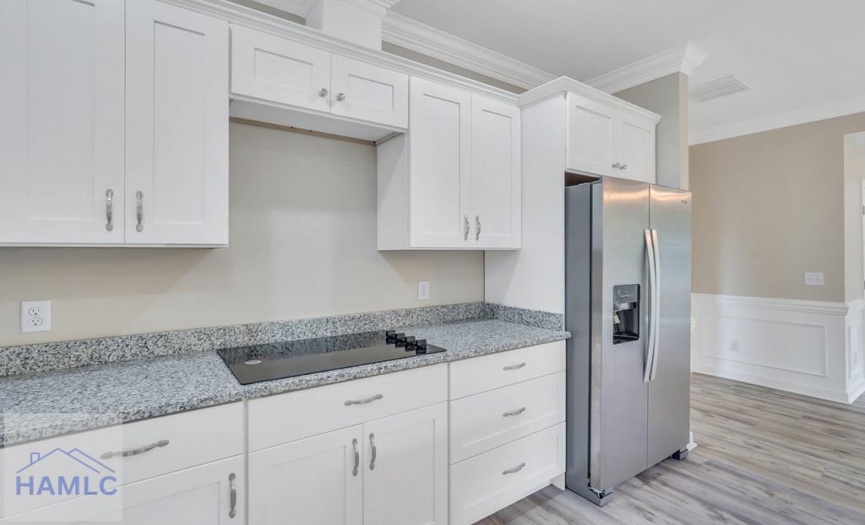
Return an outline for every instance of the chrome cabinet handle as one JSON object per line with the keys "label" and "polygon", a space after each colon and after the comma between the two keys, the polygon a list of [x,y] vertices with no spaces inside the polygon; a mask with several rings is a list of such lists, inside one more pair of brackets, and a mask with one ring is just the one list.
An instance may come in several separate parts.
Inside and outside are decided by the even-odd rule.
{"label": "chrome cabinet handle", "polygon": [[476,218],[476,240],[479,240],[480,234],[481,236],[481,231],[482,227],[481,222],[479,215],[476,215],[475,220]]}
{"label": "chrome cabinet handle", "polygon": [[522,407],[520,408],[512,411],[506,412],[503,413],[503,417],[508,417],[517,416],[525,412],[526,411],[526,407]]}
{"label": "chrome cabinet handle", "polygon": [[627,170],[627,164],[622,164],[620,168],[622,170]]}
{"label": "chrome cabinet handle", "polygon": [[526,465],[524,462],[517,466],[503,471],[502,474],[505,475],[516,473],[522,470]]}
{"label": "chrome cabinet handle", "polygon": [[326,88],[322,88],[318,93],[320,97],[327,97],[329,93],[329,92]]}
{"label": "chrome cabinet handle", "polygon": [[371,458],[369,467],[373,471],[375,467],[375,463],[377,455],[377,449],[375,443],[374,434],[371,433],[369,437],[370,441],[371,449]]}
{"label": "chrome cabinet handle", "polygon": [[464,240],[468,239],[470,229],[470,225],[468,215],[464,215]]}
{"label": "chrome cabinet handle", "polygon": [[617,161],[616,163],[614,163],[610,166],[614,169],[619,169],[620,167],[620,165]]}
{"label": "chrome cabinet handle", "polygon": [[503,369],[505,371],[509,371],[518,370],[528,365],[527,364],[526,362],[521,362],[521,363],[513,365],[504,366]]}
{"label": "chrome cabinet handle", "polygon": [[128,457],[139,455],[150,451],[154,449],[164,447],[169,444],[169,440],[161,440],[157,442],[140,448],[127,451],[118,451],[116,452],[112,451],[104,453],[99,457],[102,459],[110,459],[117,456]]}
{"label": "chrome cabinet handle", "polygon": [[346,97],[344,93],[341,92],[337,94],[336,99],[338,101],[344,101]]}
{"label": "chrome cabinet handle", "polygon": [[113,223],[113,198],[114,194],[113,190],[109,189],[105,192],[106,200],[106,221],[105,229],[110,232],[113,231],[114,226]]}
{"label": "chrome cabinet handle", "polygon": [[352,475],[356,477],[358,474],[359,465],[360,461],[360,457],[358,447],[358,442],[356,438],[352,440],[352,444],[354,453],[354,463]]}
{"label": "chrome cabinet handle", "polygon": [[233,472],[229,475],[230,495],[230,501],[229,518],[235,518],[237,511],[237,499],[236,476]]}
{"label": "chrome cabinet handle", "polygon": [[382,394],[377,394],[371,397],[359,400],[351,400],[345,401],[344,405],[346,406],[367,404],[384,398]]}
{"label": "chrome cabinet handle", "polygon": [[137,219],[136,232],[143,232],[143,200],[144,196],[143,192],[139,191],[136,194],[136,200],[137,202],[136,207],[137,215]]}

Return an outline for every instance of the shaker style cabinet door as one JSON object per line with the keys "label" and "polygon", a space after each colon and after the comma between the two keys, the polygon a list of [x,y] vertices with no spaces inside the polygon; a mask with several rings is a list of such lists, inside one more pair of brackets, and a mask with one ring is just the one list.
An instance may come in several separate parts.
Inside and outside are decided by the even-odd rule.
{"label": "shaker style cabinet door", "polygon": [[355,426],[251,453],[249,459],[250,525],[281,525],[287,523],[295,523],[307,525],[361,525],[363,518],[363,486],[364,464],[361,425]]}
{"label": "shaker style cabinet door", "polygon": [[406,128],[408,124],[408,104],[409,82],[408,75],[333,54],[331,61],[331,95],[332,99],[331,114],[338,115],[399,128]]}
{"label": "shaker style cabinet door", "polygon": [[471,196],[472,212],[469,218],[472,226],[470,241],[476,248],[493,249],[519,248],[521,243],[521,163],[520,108],[478,96],[472,96],[472,142],[472,191]]}
{"label": "shaker style cabinet door", "polygon": [[124,2],[120,0],[91,0],[87,2],[72,0],[3,0],[0,4],[0,98],[3,102],[0,121],[0,244],[30,243],[35,244],[123,243],[124,150]]}
{"label": "shaker style cabinet door", "polygon": [[330,108],[330,53],[322,50],[253,30],[231,25],[231,90],[234,94],[292,106],[328,112]]}
{"label": "shaker style cabinet door", "polygon": [[617,122],[616,133],[616,144],[618,151],[616,156],[622,166],[615,175],[620,177],[654,184],[656,180],[656,125],[652,122],[625,115]]}
{"label": "shaker style cabinet door", "polygon": [[574,94],[568,94],[568,139],[567,168],[576,171],[597,175],[619,176],[613,165],[617,162],[614,141],[615,122],[618,116],[616,109],[604,104],[586,99]]}
{"label": "shaker style cabinet door", "polygon": [[218,245],[228,243],[228,25],[223,21],[152,0],[127,1],[126,208],[126,244],[195,244]]}
{"label": "shaker style cabinet door", "polygon": [[448,520],[448,457],[447,402],[434,405],[364,424],[363,429],[365,454],[364,459],[363,524],[390,525],[446,525]]}
{"label": "shaker style cabinet door", "polygon": [[410,247],[415,248],[455,248],[468,247],[470,231],[471,155],[470,111],[471,93],[412,77],[410,83],[410,124],[409,139]]}
{"label": "shaker style cabinet door", "polygon": [[100,504],[98,498],[86,496],[1,520],[0,524],[48,523],[64,525],[85,525],[107,523],[120,523],[127,525],[242,525],[244,521],[244,465],[242,456],[219,461],[126,485],[118,489],[116,505],[113,501]]}

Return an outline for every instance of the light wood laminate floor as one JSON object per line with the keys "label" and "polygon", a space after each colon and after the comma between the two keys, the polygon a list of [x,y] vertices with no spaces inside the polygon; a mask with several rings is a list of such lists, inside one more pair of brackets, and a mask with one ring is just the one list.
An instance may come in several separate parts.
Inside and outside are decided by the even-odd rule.
{"label": "light wood laminate floor", "polygon": [[478,525],[653,524],[684,524],[743,523],[763,525],[865,524],[865,399],[848,406],[717,378],[694,374],[692,380],[691,419],[698,446],[685,461],[667,460],[616,489],[614,500],[601,509],[571,493],[549,487],[481,521]]}

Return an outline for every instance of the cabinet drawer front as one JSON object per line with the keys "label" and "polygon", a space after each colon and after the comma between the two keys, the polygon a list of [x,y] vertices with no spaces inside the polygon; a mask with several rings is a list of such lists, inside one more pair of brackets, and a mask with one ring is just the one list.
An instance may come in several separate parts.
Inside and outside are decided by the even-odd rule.
{"label": "cabinet drawer front", "polygon": [[405,129],[408,125],[408,104],[409,82],[408,75],[340,56],[334,55],[331,59],[332,114],[353,118]]}
{"label": "cabinet drawer front", "polygon": [[445,401],[447,397],[447,365],[442,364],[290,393],[250,401],[248,405],[249,449],[254,451],[403,412],[409,410]]}
{"label": "cabinet drawer front", "polygon": [[328,112],[330,108],[330,54],[325,51],[242,27],[231,25],[231,94],[256,98],[261,100]]}
{"label": "cabinet drawer front", "polygon": [[450,463],[457,463],[481,453],[565,421],[565,371],[554,374],[453,401],[451,407],[450,442],[451,446]]}
{"label": "cabinet drawer front", "polygon": [[471,524],[513,503],[548,484],[565,470],[565,424],[560,424],[452,466],[450,479],[451,525]]}
{"label": "cabinet drawer front", "polygon": [[456,399],[565,370],[565,341],[557,341],[544,344],[456,362],[450,364],[450,399]]}
{"label": "cabinet drawer front", "polygon": [[[241,402],[130,423],[18,445],[0,451],[0,458],[4,471],[15,472],[25,467],[39,480],[43,474],[73,476],[80,473],[74,468],[70,470],[63,461],[69,456],[93,466],[103,475],[109,468],[119,484],[127,484],[233,456],[243,454],[243,408]],[[75,494],[65,498],[37,496],[21,498],[12,497],[16,487],[14,481],[4,486],[7,516],[74,498]],[[60,457],[61,462],[55,461],[52,456]]]}

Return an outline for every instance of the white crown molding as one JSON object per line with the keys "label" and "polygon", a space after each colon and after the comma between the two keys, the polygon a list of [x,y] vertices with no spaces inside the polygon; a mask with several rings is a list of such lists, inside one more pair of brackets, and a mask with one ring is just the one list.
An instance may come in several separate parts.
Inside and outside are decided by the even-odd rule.
{"label": "white crown molding", "polygon": [[739,122],[727,125],[704,129],[692,129],[689,134],[689,145],[694,145],[722,140],[777,129],[833,118],[865,112],[865,94],[851,98],[833,101]]}
{"label": "white crown molding", "polygon": [[[256,2],[305,18],[309,15],[315,5],[319,0],[255,0]],[[341,0],[347,3],[382,16],[391,8],[402,0]]]}
{"label": "white crown molding", "polygon": [[614,70],[587,81],[586,84],[608,93],[615,93],[679,72],[689,75],[708,58],[708,54],[691,43],[687,43],[640,60]]}
{"label": "white crown molding", "polygon": [[388,12],[383,21],[383,40],[392,44],[448,63],[524,89],[530,89],[557,78],[552,74],[427,25],[396,13]]}
{"label": "white crown molding", "polygon": [[527,106],[550,97],[570,93],[610,106],[616,107],[620,109],[649,120],[656,124],[661,120],[662,116],[575,80],[568,77],[560,77],[545,84],[522,94],[518,98],[518,104],[522,107]]}

